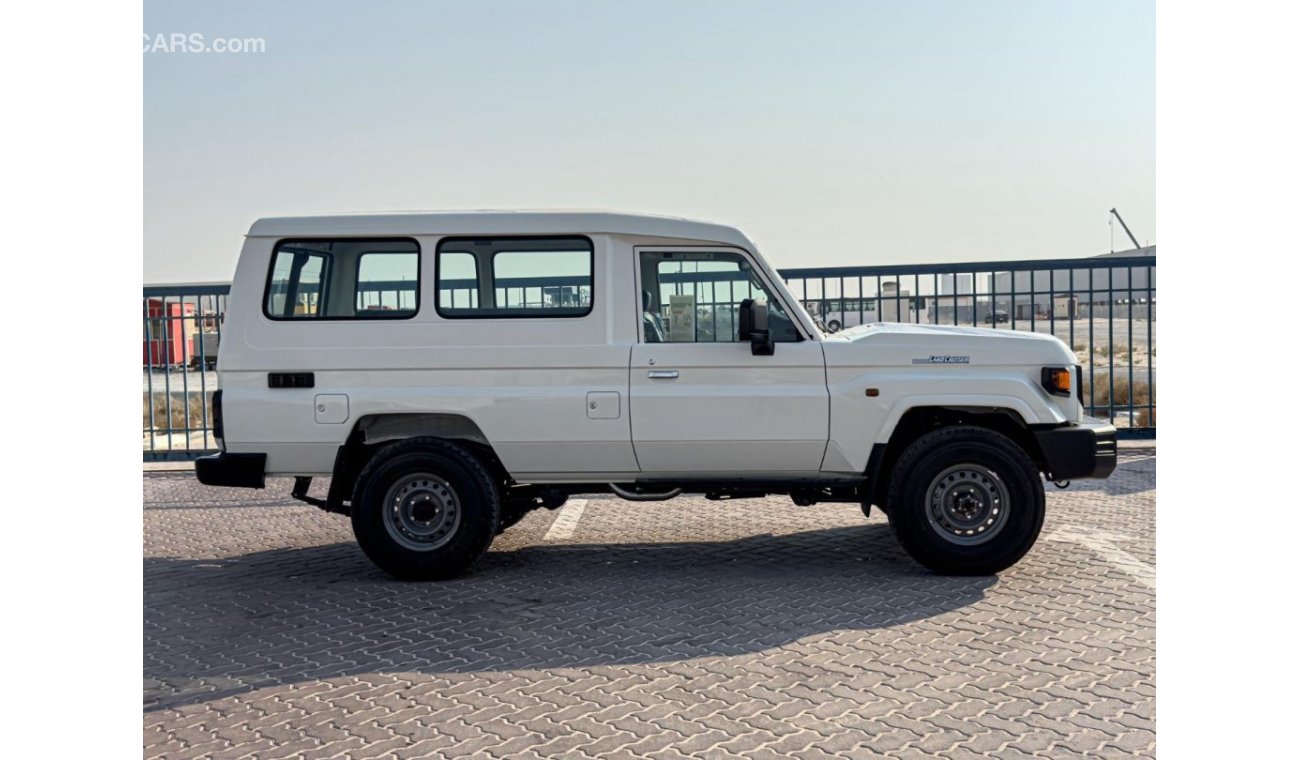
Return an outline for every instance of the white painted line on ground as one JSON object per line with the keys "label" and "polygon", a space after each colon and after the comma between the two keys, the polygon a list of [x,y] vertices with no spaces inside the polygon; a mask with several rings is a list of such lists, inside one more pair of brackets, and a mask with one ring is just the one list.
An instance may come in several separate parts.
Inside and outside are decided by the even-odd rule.
{"label": "white painted line on ground", "polygon": [[1128,574],[1144,586],[1155,590],[1156,582],[1156,573],[1153,567],[1115,545],[1121,537],[1109,533],[1070,526],[1066,526],[1045,536],[1050,540],[1074,543],[1089,549],[1116,568]]}
{"label": "white painted line on ground", "polygon": [[570,499],[561,509],[553,524],[544,536],[544,540],[550,541],[568,539],[574,533],[587,503],[587,499]]}
{"label": "white painted line on ground", "polygon": [[195,464],[191,461],[175,461],[171,462],[163,461],[158,462],[143,462],[143,472],[163,472],[186,471],[193,471]]}

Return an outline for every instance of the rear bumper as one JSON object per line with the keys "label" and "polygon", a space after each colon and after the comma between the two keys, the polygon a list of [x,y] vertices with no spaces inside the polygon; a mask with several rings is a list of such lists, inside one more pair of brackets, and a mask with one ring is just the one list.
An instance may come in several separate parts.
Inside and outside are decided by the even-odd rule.
{"label": "rear bumper", "polygon": [[195,462],[195,474],[200,483],[213,486],[256,488],[265,488],[265,470],[267,455],[263,453],[222,453],[198,458]]}
{"label": "rear bumper", "polygon": [[1048,476],[1053,480],[1088,479],[1104,479],[1112,473],[1117,463],[1117,448],[1116,429],[1111,425],[1097,420],[1090,420],[1082,423],[1035,431],[1040,448],[1043,454]]}

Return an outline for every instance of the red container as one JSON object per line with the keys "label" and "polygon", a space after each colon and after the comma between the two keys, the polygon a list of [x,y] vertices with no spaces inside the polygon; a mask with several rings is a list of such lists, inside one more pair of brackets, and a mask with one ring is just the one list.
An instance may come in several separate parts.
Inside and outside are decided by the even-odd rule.
{"label": "red container", "polygon": [[194,317],[195,310],[194,305],[177,302],[168,302],[159,298],[147,298],[145,306],[144,367],[179,365],[185,364],[193,355],[194,347],[193,342],[197,327]]}

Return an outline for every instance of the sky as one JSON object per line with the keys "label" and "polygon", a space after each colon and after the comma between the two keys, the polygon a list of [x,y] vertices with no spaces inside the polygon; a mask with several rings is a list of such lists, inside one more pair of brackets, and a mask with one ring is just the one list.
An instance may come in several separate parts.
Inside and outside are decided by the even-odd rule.
{"label": "sky", "polygon": [[[1041,0],[796,2],[727,1],[519,2],[480,0],[348,2],[146,1],[144,58],[145,283],[229,281],[247,228],[259,217],[361,211],[488,208],[603,208],[684,216],[739,226],[776,267],[900,264],[1086,256],[1131,246],[1106,212],[1116,206],[1142,243],[1155,243],[1155,3]],[[176,34],[264,40],[261,53],[164,52],[153,41]]]}

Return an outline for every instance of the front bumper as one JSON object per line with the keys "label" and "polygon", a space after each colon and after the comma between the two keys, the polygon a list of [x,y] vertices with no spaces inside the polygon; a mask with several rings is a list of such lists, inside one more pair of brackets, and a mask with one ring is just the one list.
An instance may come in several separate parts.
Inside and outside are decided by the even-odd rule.
{"label": "front bumper", "polygon": [[1105,479],[1112,473],[1117,463],[1117,445],[1116,430],[1114,426],[1097,420],[1089,420],[1082,423],[1035,431],[1049,479],[1057,481],[1076,479]]}
{"label": "front bumper", "polygon": [[200,483],[215,486],[257,488],[265,488],[265,470],[267,455],[263,453],[233,453],[224,452],[195,459],[195,474]]}

